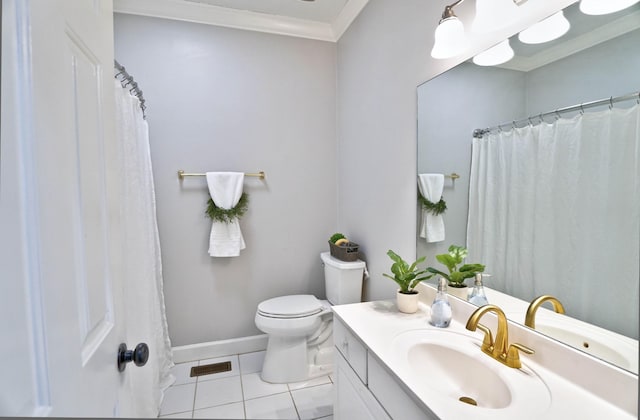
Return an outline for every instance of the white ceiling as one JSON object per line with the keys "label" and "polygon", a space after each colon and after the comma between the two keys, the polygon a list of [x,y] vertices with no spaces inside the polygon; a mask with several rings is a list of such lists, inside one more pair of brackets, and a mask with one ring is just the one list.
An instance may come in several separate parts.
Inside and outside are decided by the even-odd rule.
{"label": "white ceiling", "polygon": [[189,1],[222,7],[268,14],[272,15],[293,17],[294,18],[327,23],[332,23],[339,15],[349,0],[318,0],[314,1],[294,0],[185,0]]}
{"label": "white ceiling", "polygon": [[498,66],[504,68],[522,71],[529,71],[588,48],[640,28],[640,4],[635,5],[621,11],[605,15],[596,16],[586,15],[580,12],[578,3],[575,3],[564,9],[564,14],[571,24],[570,30],[563,36],[553,41],[541,44],[529,45],[521,43],[518,39],[517,34],[510,38],[510,43],[515,53],[515,57],[510,61]]}
{"label": "white ceiling", "polygon": [[114,0],[114,12],[172,19],[264,32],[336,42],[370,0],[317,0],[313,1],[295,0]]}

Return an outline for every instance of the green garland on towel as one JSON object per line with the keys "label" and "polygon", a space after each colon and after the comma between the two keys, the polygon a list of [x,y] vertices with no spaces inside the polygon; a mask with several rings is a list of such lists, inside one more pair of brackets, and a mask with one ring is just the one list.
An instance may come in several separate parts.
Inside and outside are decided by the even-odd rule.
{"label": "green garland on towel", "polygon": [[418,199],[424,209],[434,215],[438,215],[442,214],[447,210],[447,206],[445,201],[441,198],[436,204],[432,202],[427,199],[418,192]]}
{"label": "green garland on towel", "polygon": [[237,204],[232,209],[224,209],[216,206],[211,197],[208,201],[208,205],[206,213],[213,221],[228,223],[243,216],[248,208],[248,194],[243,193]]}

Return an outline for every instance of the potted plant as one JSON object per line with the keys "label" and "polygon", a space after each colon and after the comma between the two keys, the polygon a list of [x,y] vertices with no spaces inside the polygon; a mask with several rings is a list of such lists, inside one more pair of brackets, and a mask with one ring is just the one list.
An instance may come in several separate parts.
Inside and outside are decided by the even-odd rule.
{"label": "potted plant", "polygon": [[425,260],[425,257],[418,258],[415,262],[410,265],[394,252],[390,250],[386,253],[394,262],[391,267],[391,271],[393,276],[383,272],[383,275],[391,279],[397,283],[399,287],[397,294],[397,300],[398,308],[401,312],[408,313],[413,313],[417,311],[418,297],[418,291],[414,289],[419,282],[431,278],[433,274],[424,275],[428,271],[419,269],[417,265]]}
{"label": "potted plant", "polygon": [[448,274],[429,266],[425,270],[435,275],[435,273],[447,279],[449,288],[449,293],[462,299],[467,300],[467,286],[463,281],[474,276],[484,271],[485,266],[481,264],[465,264],[457,268],[468,255],[468,249],[462,246],[452,245],[448,248],[448,253],[436,255],[436,260],[446,266],[448,270]]}

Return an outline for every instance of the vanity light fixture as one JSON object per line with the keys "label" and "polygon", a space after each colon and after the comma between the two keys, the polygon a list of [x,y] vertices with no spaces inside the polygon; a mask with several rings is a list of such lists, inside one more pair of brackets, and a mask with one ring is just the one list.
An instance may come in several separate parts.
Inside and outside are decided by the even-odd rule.
{"label": "vanity light fixture", "polygon": [[471,31],[477,33],[486,33],[499,30],[514,22],[515,15],[518,11],[518,7],[513,0],[476,0],[476,15],[471,27]]}
{"label": "vanity light fixture", "polygon": [[[431,52],[431,57],[439,59],[450,58],[460,54],[466,49],[466,39],[464,26],[455,14],[453,8],[465,0],[458,0],[450,5],[446,6],[434,35],[435,40],[433,48]],[[472,31],[478,33],[486,33],[498,30],[512,23],[515,19],[515,14],[518,10],[518,6],[527,1],[525,0],[476,0],[476,16],[472,25]]]}
{"label": "vanity light fixture", "polygon": [[459,0],[454,3],[445,7],[444,11],[434,34],[435,40],[431,54],[432,58],[441,59],[453,57],[461,53],[465,47],[465,33],[463,24],[454,13],[453,8],[465,0]]}
{"label": "vanity light fixture", "polygon": [[633,5],[639,2],[640,0],[581,0],[579,8],[582,13],[589,15],[602,15],[617,12]]}
{"label": "vanity light fixture", "polygon": [[509,43],[509,39],[507,39],[477,55],[473,59],[473,63],[480,66],[495,66],[506,62],[512,59],[514,55],[514,52]]}
{"label": "vanity light fixture", "polygon": [[562,10],[525,29],[519,33],[518,37],[521,42],[528,44],[538,44],[550,41],[558,38],[565,34],[570,29],[570,24],[564,15]]}

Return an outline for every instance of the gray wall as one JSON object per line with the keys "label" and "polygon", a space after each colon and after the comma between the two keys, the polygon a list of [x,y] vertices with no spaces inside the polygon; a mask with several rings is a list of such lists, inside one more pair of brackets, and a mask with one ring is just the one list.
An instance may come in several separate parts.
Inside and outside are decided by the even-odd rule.
{"label": "gray wall", "polygon": [[371,276],[366,287],[366,297],[370,300],[392,297],[396,288],[395,283],[383,277],[382,272],[388,272],[392,261],[386,256],[387,249],[392,249],[407,260],[415,257],[415,204],[416,190],[415,89],[428,47],[429,25],[417,25],[417,15],[425,16],[424,9],[427,2],[411,0],[396,2],[371,0],[338,43],[338,147],[340,180],[338,188],[339,229],[348,233],[361,245],[368,263]]}
{"label": "gray wall", "polygon": [[[385,254],[391,248],[406,259],[416,258],[416,86],[454,66],[501,40],[572,3],[575,0],[548,0],[525,3],[527,14],[503,30],[474,38],[469,41],[470,47],[466,55],[447,60],[433,60],[429,54],[433,44],[433,34],[446,3],[417,0],[388,1],[382,0],[371,0],[338,43],[338,188],[339,229],[350,233],[352,237],[363,245],[371,276],[366,287],[366,296],[370,299],[391,298],[396,289],[395,284],[381,275],[389,270],[391,261]],[[456,9],[456,14],[468,24],[473,16],[473,2],[465,2]]]}
{"label": "gray wall", "polygon": [[[609,97],[623,95],[640,89],[640,29],[638,29],[565,58],[534,70],[527,73],[527,113],[533,115],[562,107]],[[625,106],[621,104],[615,106]]]}
{"label": "gray wall", "polygon": [[[640,81],[640,29],[631,32],[528,72],[522,72],[492,67],[483,67],[468,63],[464,63],[419,86],[418,91],[418,173],[430,172],[443,173],[458,172],[462,177],[454,183],[446,181],[443,196],[449,207],[444,216],[446,228],[446,241],[428,245],[423,238],[417,238],[417,254],[426,256],[429,264],[433,262],[435,254],[445,252],[450,244],[465,244],[468,209],[469,174],[471,154],[471,134],[474,129],[486,127],[576,104],[637,91]],[[615,106],[628,106],[633,101]]]}
{"label": "gray wall", "polygon": [[[254,324],[256,305],[264,299],[284,294],[311,293],[324,298],[323,273],[319,254],[327,249],[327,240],[337,227],[335,109],[336,81],[336,44],[330,43],[160,19],[123,15],[115,15],[116,57],[140,83],[147,101],[151,148],[157,198],[157,210],[162,252],[167,317],[173,346],[261,334]],[[176,175],[178,168],[190,172],[225,171],[266,171],[266,182],[251,177],[245,180],[245,191],[250,194],[249,210],[240,222],[247,246],[236,258],[210,258],[207,252],[211,221],[204,215],[208,194],[204,178],[187,178],[181,184]]]}
{"label": "gray wall", "polygon": [[[443,216],[445,223],[445,240],[437,243],[426,243],[424,238],[417,238],[417,255],[427,256],[427,263],[439,265],[435,260],[435,255],[445,253],[451,244],[465,245],[468,209],[472,133],[474,129],[487,127],[497,121],[502,122],[506,116],[525,116],[526,91],[526,73],[492,67],[482,67],[466,62],[427,82],[418,87],[418,173],[458,173],[461,177],[454,182],[446,179],[443,197],[447,203],[447,210]],[[422,220],[419,213],[418,224]]]}
{"label": "gray wall", "polygon": [[[527,15],[504,30],[471,39],[468,55],[448,60],[434,60],[429,57],[434,31],[445,4],[418,0],[371,0],[337,44],[173,21],[129,16],[115,16],[116,57],[139,80],[147,98],[163,260],[168,322],[174,346],[257,334],[253,319],[257,302],[274,295],[310,292],[324,298],[322,269],[317,255],[326,249],[327,236],[339,229],[361,245],[372,276],[365,286],[366,299],[391,298],[395,284],[381,276],[391,265],[385,251],[392,249],[409,259],[415,257],[416,207],[416,86],[492,45],[496,41],[569,4],[575,0],[548,0],[526,3]],[[250,209],[241,224],[248,245],[240,258],[212,259],[206,253],[210,223],[203,216],[207,195],[203,180],[187,179],[181,186],[175,174],[178,169],[196,172],[219,170],[267,171],[267,183],[247,179],[246,188],[251,195]],[[466,2],[456,9],[458,16],[469,21],[473,13],[473,2]]]}

